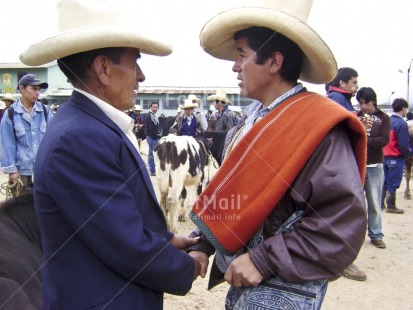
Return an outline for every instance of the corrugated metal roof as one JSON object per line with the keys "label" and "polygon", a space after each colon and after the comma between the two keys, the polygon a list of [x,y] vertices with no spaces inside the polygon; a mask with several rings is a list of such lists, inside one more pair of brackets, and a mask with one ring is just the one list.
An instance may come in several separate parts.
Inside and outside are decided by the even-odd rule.
{"label": "corrugated metal roof", "polygon": [[[163,86],[140,86],[139,89],[138,94],[211,94],[215,93],[219,89],[225,89],[229,95],[234,94],[239,94],[239,88],[234,88],[216,87],[212,88],[208,87],[208,88],[195,87]],[[74,89],[64,89],[60,88],[58,89],[51,89],[46,91],[47,96],[70,96],[73,90]]]}
{"label": "corrugated metal roof", "polygon": [[30,68],[48,68],[58,64],[57,63],[56,61],[40,66],[29,66],[24,64],[20,62],[12,63],[11,62],[5,63],[0,63],[0,69],[20,69],[25,68],[23,69]]}

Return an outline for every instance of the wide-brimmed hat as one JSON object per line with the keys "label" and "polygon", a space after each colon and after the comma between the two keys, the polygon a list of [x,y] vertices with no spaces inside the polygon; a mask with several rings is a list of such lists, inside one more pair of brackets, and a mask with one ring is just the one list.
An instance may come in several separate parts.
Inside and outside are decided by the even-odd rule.
{"label": "wide-brimmed hat", "polygon": [[235,61],[238,56],[238,54],[233,36],[238,31],[255,26],[260,27],[266,27],[282,34],[294,42],[300,47],[304,54],[304,59],[300,79],[306,81],[317,84],[330,82],[335,76],[337,72],[337,65],[334,56],[328,46],[314,30],[307,25],[307,21],[312,5],[312,0],[257,0],[255,1],[250,1],[251,5],[231,9],[220,13],[206,23],[200,33],[200,44],[205,51],[216,58]]}
{"label": "wide-brimmed hat", "polygon": [[226,90],[220,89],[216,91],[216,94],[212,95],[207,97],[207,100],[217,100],[225,104],[229,104],[233,103],[227,98],[227,95]]}
{"label": "wide-brimmed hat", "polygon": [[10,93],[6,93],[4,94],[0,94],[0,100],[7,101],[5,100],[15,102],[16,100]]}
{"label": "wide-brimmed hat", "polygon": [[184,101],[184,104],[179,106],[181,109],[193,108],[197,108],[198,106],[198,104],[193,102],[193,98],[189,99],[189,96],[187,100],[186,98]]}
{"label": "wide-brimmed hat", "polygon": [[142,110],[140,105],[135,105],[133,110],[136,111],[144,111]]}
{"label": "wide-brimmed hat", "polygon": [[96,49],[112,47],[122,47],[139,48],[141,53],[160,56],[166,56],[172,52],[171,46],[153,38],[142,34],[125,22],[128,19],[118,9],[123,6],[114,7],[108,0],[60,0],[57,7],[58,21],[58,33],[51,37],[29,47],[25,52],[20,55],[20,59],[24,64],[32,66],[40,65],[71,55]]}
{"label": "wide-brimmed hat", "polygon": [[193,103],[201,103],[201,99],[197,98],[196,95],[192,94],[188,95],[187,101],[188,100],[189,100]]}

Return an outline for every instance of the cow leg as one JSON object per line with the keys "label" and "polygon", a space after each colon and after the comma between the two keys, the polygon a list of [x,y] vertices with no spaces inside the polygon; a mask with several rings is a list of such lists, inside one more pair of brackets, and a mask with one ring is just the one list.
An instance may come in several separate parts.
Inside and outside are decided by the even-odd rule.
{"label": "cow leg", "polygon": [[411,170],[413,159],[412,155],[405,160],[405,176],[406,186],[404,194],[404,198],[408,200],[412,199],[411,198],[410,187],[409,181],[410,183],[411,174]]}
{"label": "cow leg", "polygon": [[181,222],[185,222],[186,220],[186,214],[185,201],[187,197],[187,191],[185,187],[182,188],[184,189],[182,189],[179,201],[180,210],[179,212],[179,216],[178,220]]}
{"label": "cow leg", "polygon": [[170,189],[168,197],[168,203],[167,207],[169,211],[168,214],[169,225],[168,228],[171,232],[176,233],[178,233],[178,228],[177,223],[179,216],[179,189],[176,187],[170,188]]}

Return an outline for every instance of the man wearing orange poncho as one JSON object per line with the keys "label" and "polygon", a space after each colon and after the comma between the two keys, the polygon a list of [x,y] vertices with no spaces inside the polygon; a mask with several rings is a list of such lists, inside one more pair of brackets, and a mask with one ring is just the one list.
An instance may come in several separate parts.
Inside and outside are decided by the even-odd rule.
{"label": "man wearing orange poncho", "polygon": [[363,126],[354,115],[322,95],[308,92],[298,80],[321,84],[331,81],[337,71],[335,59],[327,45],[306,23],[312,1],[284,0],[258,1],[254,6],[231,9],[215,16],[202,29],[200,37],[203,49],[214,57],[234,61],[233,70],[237,75],[242,94],[256,100],[243,111],[248,117],[228,133],[226,156],[222,166],[198,199],[191,212],[191,217],[199,229],[192,234],[201,236],[201,242],[190,249],[202,263],[205,273],[209,256],[216,253],[211,272],[210,287],[225,280],[231,285],[225,303],[227,309],[241,309],[253,307],[308,309],[320,309],[329,281],[338,276],[343,269],[355,260],[364,240],[366,228],[366,215],[362,182],[364,178],[366,157],[366,135]]}

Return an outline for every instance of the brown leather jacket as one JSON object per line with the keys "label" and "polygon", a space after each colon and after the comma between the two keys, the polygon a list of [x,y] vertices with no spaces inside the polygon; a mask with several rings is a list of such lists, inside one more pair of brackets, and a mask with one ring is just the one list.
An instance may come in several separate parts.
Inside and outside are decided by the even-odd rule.
{"label": "brown leather jacket", "polygon": [[[321,143],[292,185],[290,189],[277,205],[264,223],[263,232],[264,241],[258,246],[247,250],[255,266],[266,279],[274,274],[287,282],[303,282],[322,279],[331,279],[335,277],[346,267],[355,260],[365,238],[367,220],[363,188],[352,148],[347,136],[342,128],[336,126]],[[303,216],[290,232],[276,233],[281,224],[297,210],[304,210]],[[210,255],[214,254],[214,249],[205,237],[201,235],[201,242],[190,249],[199,250]],[[209,288],[223,281],[223,276],[213,264],[212,268]],[[200,235],[200,231],[196,230],[191,235]],[[262,190],[272,190],[267,187]]]}

